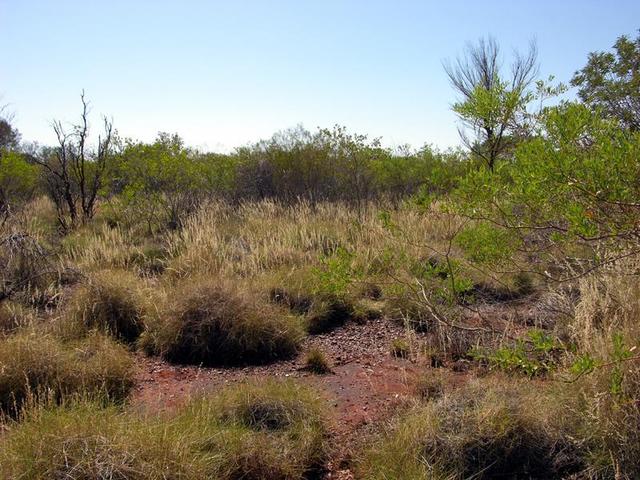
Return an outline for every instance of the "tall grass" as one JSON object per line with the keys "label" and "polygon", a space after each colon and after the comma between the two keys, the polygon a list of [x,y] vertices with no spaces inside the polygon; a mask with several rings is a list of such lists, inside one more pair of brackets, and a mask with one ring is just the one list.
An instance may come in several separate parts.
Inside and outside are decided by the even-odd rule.
{"label": "tall grass", "polygon": [[141,415],[112,406],[104,408],[91,402],[72,402],[57,408],[35,408],[25,413],[20,423],[10,423],[7,433],[0,438],[0,477],[30,479],[54,478],[77,479],[134,479],[138,480],[165,479],[203,480],[213,478],[224,480],[250,479],[301,480],[323,466],[328,452],[325,413],[322,401],[315,392],[294,383],[268,382],[262,385],[246,384],[230,387],[217,395],[196,399],[177,412]]}
{"label": "tall grass", "polygon": [[0,412],[17,415],[26,402],[43,398],[61,401],[66,397],[78,395],[88,395],[116,401],[124,400],[134,385],[135,367],[131,355],[121,346],[104,336],[95,334],[79,341],[64,343],[50,335],[34,330],[27,330],[0,340]]}

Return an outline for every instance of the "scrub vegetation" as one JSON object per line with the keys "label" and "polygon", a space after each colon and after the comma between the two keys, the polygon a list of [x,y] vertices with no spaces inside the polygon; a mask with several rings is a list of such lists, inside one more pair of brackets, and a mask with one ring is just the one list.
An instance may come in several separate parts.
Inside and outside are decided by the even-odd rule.
{"label": "scrub vegetation", "polygon": [[[0,120],[0,477],[10,479],[323,479],[339,468],[360,479],[484,479],[497,478],[640,479],[640,38],[620,37],[611,52],[592,53],[570,82],[578,91],[576,100],[565,100],[566,85],[538,78],[536,47],[506,63],[495,39],[482,39],[445,67],[457,96],[453,108],[461,120],[462,146],[454,150],[395,148],[338,126],[310,131],[299,126],[226,154],[201,152],[184,144],[179,136],[161,132],[151,144],[118,136],[110,121],[102,122],[100,139],[90,140],[89,103],[83,92],[79,124],[54,123],[59,145],[34,148],[23,143],[8,117]],[[371,364],[356,372],[346,352],[371,348],[381,324],[396,328],[377,350],[393,368],[413,370],[411,394],[365,428],[337,424],[335,385],[349,374],[363,391],[395,398],[391,380],[377,391]],[[175,402],[155,411],[136,396],[158,364],[172,372],[199,372],[204,394],[179,393]],[[226,382],[227,375],[250,370],[256,378]],[[369,411],[370,405],[349,405],[345,412]],[[282,380],[282,365],[297,378]]]}

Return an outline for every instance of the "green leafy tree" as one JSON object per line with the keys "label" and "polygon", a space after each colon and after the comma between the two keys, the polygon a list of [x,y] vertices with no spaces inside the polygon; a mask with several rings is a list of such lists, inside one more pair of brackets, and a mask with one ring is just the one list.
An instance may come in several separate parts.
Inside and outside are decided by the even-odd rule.
{"label": "green leafy tree", "polygon": [[16,151],[5,150],[0,152],[0,225],[4,223],[13,209],[30,198],[36,190],[39,172],[36,166],[28,162],[23,154]]}
{"label": "green leafy tree", "polygon": [[194,211],[207,191],[207,184],[211,177],[206,174],[206,163],[199,161],[199,157],[193,152],[185,147],[181,137],[161,132],[154,143],[150,144],[128,141],[120,155],[111,179],[112,190],[119,193],[118,198],[124,202],[125,209],[133,215],[133,221],[144,219],[150,232],[156,227],[167,226],[171,228],[179,228],[190,213]]}
{"label": "green leafy tree", "polygon": [[555,274],[562,274],[557,258],[574,257],[572,271],[589,271],[622,256],[638,251],[640,246],[640,181],[640,132],[630,134],[620,129],[617,123],[578,103],[565,103],[559,106],[547,109],[541,118],[543,134],[530,138],[517,147],[513,162],[500,164],[493,173],[488,169],[481,169],[468,175],[457,192],[457,208],[460,213],[506,230],[512,236],[511,245],[535,255],[539,260],[545,257],[550,261],[537,264],[547,277],[561,278]]}
{"label": "green leafy tree", "polygon": [[[515,54],[509,75],[503,72],[500,49],[494,38],[485,39],[480,39],[476,45],[468,45],[464,55],[452,63],[445,63],[444,68],[452,85],[461,97],[453,106],[453,110],[458,114],[463,126],[459,131],[463,142],[475,156],[481,159],[492,171],[495,167],[497,160],[511,150],[520,130],[517,117],[524,112],[527,104],[533,99],[528,89],[538,72],[536,45],[532,43],[526,55]],[[470,138],[468,130],[473,134]]]}
{"label": "green leafy tree", "polygon": [[624,36],[619,37],[613,47],[614,52],[594,52],[590,54],[586,66],[577,72],[573,77],[571,84],[579,88],[578,95],[581,100],[592,108],[599,108],[608,116],[619,120],[622,125],[631,130],[640,130],[640,35],[634,40]]}

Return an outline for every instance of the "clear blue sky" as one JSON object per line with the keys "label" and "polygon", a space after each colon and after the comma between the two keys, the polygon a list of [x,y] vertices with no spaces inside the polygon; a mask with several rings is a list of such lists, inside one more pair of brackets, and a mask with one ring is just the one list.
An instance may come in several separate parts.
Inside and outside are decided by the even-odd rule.
{"label": "clear blue sky", "polygon": [[99,113],[109,114],[122,135],[151,141],[158,130],[180,133],[188,144],[211,150],[226,149],[272,135],[274,131],[301,123],[309,129],[341,124],[354,131],[380,137],[388,145],[432,143],[444,148],[458,143],[455,117],[449,109],[455,98],[442,69],[442,59],[454,57],[466,43],[489,33],[495,36],[508,55],[512,48],[524,48],[532,37],[538,41],[542,73],[566,81],[584,64],[589,51],[608,49],[620,34],[635,35],[640,25],[640,1],[443,1],[301,0],[153,1],[87,0],[63,1],[0,0],[0,32],[3,48],[0,70],[0,103],[9,103],[24,139],[52,143],[51,119],[75,120],[79,112],[79,92],[84,88],[93,106],[93,121],[97,126]]}

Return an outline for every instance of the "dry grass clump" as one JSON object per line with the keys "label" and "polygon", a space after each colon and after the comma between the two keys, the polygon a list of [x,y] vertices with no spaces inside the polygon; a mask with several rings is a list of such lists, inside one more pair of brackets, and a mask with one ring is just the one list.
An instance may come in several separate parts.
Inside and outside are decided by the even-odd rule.
{"label": "dry grass clump", "polygon": [[0,235],[0,297],[8,296],[23,303],[39,307],[50,307],[55,305],[58,297],[58,270],[51,254],[37,237],[25,232],[13,232],[6,235]]}
{"label": "dry grass clump", "polygon": [[549,421],[560,422],[549,409],[545,410],[536,399],[536,390],[522,384],[508,385],[500,383],[485,384],[475,381],[466,387],[440,396],[435,400],[416,407],[406,414],[384,438],[364,455],[359,466],[361,477],[367,479],[401,478],[408,480],[419,479],[514,478],[531,479],[563,478],[582,469],[583,461],[578,444],[562,433],[562,425],[549,426]]}
{"label": "dry grass clump", "polygon": [[305,359],[305,367],[307,370],[317,374],[326,374],[331,372],[331,366],[328,359],[326,355],[323,351],[318,348],[311,348],[307,353]]}
{"label": "dry grass clump", "polygon": [[33,480],[45,478],[154,480],[163,479],[202,480],[213,478],[224,480],[250,479],[301,480],[310,476],[325,463],[328,446],[323,405],[316,394],[307,388],[291,383],[268,382],[264,385],[246,384],[231,387],[215,397],[205,397],[192,402],[175,413],[142,417],[113,407],[102,408],[98,405],[86,402],[30,411],[20,422],[9,425],[7,434],[0,438],[0,477]]}
{"label": "dry grass clump", "polygon": [[354,306],[346,299],[331,295],[317,297],[314,302],[306,318],[307,328],[308,333],[315,334],[327,333],[343,325],[354,316]]}
{"label": "dry grass clump", "polygon": [[132,357],[125,349],[106,337],[95,334],[80,341],[64,344],[52,336],[32,331],[25,331],[0,340],[0,410],[13,415],[19,412],[24,403],[30,399],[49,398],[60,402],[66,395],[85,394],[92,396],[103,396],[112,400],[123,400],[133,386],[134,366]]}
{"label": "dry grass clump", "polygon": [[430,370],[429,372],[424,374],[418,378],[413,386],[413,390],[418,398],[425,401],[432,400],[439,398],[444,394],[446,386],[446,378],[442,370]]}
{"label": "dry grass clump", "polygon": [[149,421],[126,414],[120,408],[84,401],[66,403],[60,407],[41,407],[28,410],[17,423],[8,424],[7,432],[0,440],[0,477],[29,480],[54,479],[85,480],[91,479],[110,480],[205,479],[204,475],[198,476],[198,465],[192,465],[184,444],[169,436],[169,431],[163,432],[158,421]]}
{"label": "dry grass clump", "polygon": [[230,365],[264,363],[288,357],[296,353],[304,332],[300,320],[261,300],[247,291],[219,281],[204,279],[190,279],[174,290],[167,300],[167,306],[161,318],[150,326],[141,342],[146,351],[160,354],[170,361],[178,363],[213,365]]}
{"label": "dry grass clump", "polygon": [[397,358],[408,359],[411,353],[411,347],[409,343],[406,339],[402,338],[395,338],[392,342],[390,348],[391,355]]}
{"label": "dry grass clump", "polygon": [[426,333],[431,331],[437,326],[437,320],[431,312],[420,299],[417,293],[408,288],[399,284],[392,287],[385,297],[384,312],[387,317],[418,332]]}
{"label": "dry grass clump", "polygon": [[309,312],[313,304],[313,300],[311,296],[300,293],[291,292],[282,288],[274,287],[269,292],[270,301],[276,304],[285,306],[286,307],[293,312],[297,314],[303,315]]}
{"label": "dry grass clump", "polygon": [[145,319],[149,309],[148,300],[141,291],[140,280],[130,273],[125,271],[107,270],[95,274],[83,285],[76,291],[70,309],[65,317],[60,320],[59,328],[63,337],[72,338],[80,337],[92,330],[98,330],[108,334],[119,340],[129,343],[135,342],[145,328]]}
{"label": "dry grass clump", "polygon": [[0,302],[0,337],[4,335],[8,335],[18,331],[30,325],[35,321],[33,312],[30,310],[15,302],[5,300],[5,301]]}
{"label": "dry grass clump", "polygon": [[[595,368],[560,392],[557,400],[571,405],[580,421],[579,435],[585,439],[585,444],[589,451],[589,475],[598,478],[640,478],[640,352],[640,285],[637,276],[640,272],[640,259],[636,256],[612,265],[606,270],[581,279],[578,286],[580,294],[574,306],[573,319],[566,327],[568,336],[577,346],[577,351],[572,355],[567,355],[567,363],[574,364],[587,357],[593,359]],[[576,372],[563,375],[568,378],[575,378]]]}
{"label": "dry grass clump", "polygon": [[390,253],[407,250],[407,257],[418,257],[421,247],[412,247],[428,241],[435,247],[442,244],[448,231],[453,228],[448,222],[407,205],[393,214],[393,220],[407,241],[389,233],[379,215],[379,207],[373,203],[366,205],[359,213],[347,204],[338,202],[315,203],[299,202],[291,206],[266,200],[235,205],[219,202],[210,202],[202,206],[198,212],[187,220],[183,229],[170,234],[168,273],[179,276],[220,274],[226,276],[239,275],[249,277],[279,270],[290,270],[320,263],[320,257],[332,255],[340,248],[357,253],[356,264],[364,270],[382,273],[389,268],[394,271],[398,269],[399,257]]}
{"label": "dry grass clump", "polygon": [[246,383],[224,390],[219,397],[210,402],[199,403],[184,419],[189,422],[199,415],[214,417],[210,423],[218,423],[224,433],[210,439],[202,448],[211,453],[221,450],[226,453],[211,466],[212,478],[229,479],[249,478],[290,479],[308,478],[312,473],[320,470],[327,458],[328,448],[324,403],[314,391],[293,382],[269,381],[260,385],[256,383]]}

